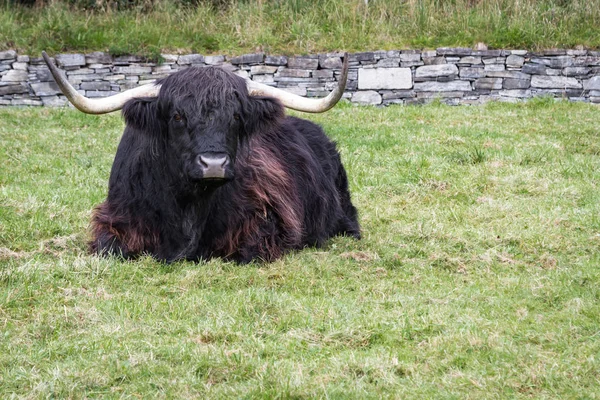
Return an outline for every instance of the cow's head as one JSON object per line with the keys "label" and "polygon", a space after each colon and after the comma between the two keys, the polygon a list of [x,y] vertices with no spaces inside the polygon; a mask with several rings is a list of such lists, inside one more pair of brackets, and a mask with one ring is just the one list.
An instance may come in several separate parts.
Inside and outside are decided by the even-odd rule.
{"label": "cow's head", "polygon": [[60,88],[74,106],[86,113],[99,114],[122,109],[127,125],[143,132],[154,132],[161,136],[168,152],[166,159],[177,167],[182,174],[192,181],[219,184],[233,178],[238,143],[258,129],[265,129],[284,114],[283,107],[309,112],[323,112],[333,107],[342,96],[347,79],[348,57],[344,56],[344,64],[338,87],[323,99],[308,99],[265,85],[260,84],[215,67],[202,68],[192,67],[175,73],[157,83],[143,86],[104,99],[89,99],[78,93],[69,83],[46,55],[42,54]]}

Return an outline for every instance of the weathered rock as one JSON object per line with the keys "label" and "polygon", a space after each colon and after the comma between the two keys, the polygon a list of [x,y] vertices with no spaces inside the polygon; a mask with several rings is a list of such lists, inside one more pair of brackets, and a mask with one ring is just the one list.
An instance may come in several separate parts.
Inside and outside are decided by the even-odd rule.
{"label": "weathered rock", "polygon": [[66,68],[67,67],[71,67],[84,66],[86,63],[85,56],[82,54],[59,54],[55,56],[56,61],[60,67]]}
{"label": "weathered rock", "polygon": [[94,52],[85,55],[85,60],[86,64],[108,64],[112,63],[112,57],[109,53],[101,52]]}
{"label": "weathered rock", "polygon": [[545,65],[539,64],[525,63],[522,68],[522,72],[527,74],[536,75],[547,75],[546,71],[547,69]]}
{"label": "weathered rock", "polygon": [[314,69],[318,68],[319,62],[318,58],[300,57],[294,57],[288,59],[288,68],[297,69]]}
{"label": "weathered rock", "polygon": [[562,74],[566,76],[584,76],[591,72],[591,68],[587,67],[567,67],[563,69]]}
{"label": "weathered rock", "polygon": [[282,66],[287,64],[287,60],[288,60],[286,56],[266,56],[265,59],[265,64],[269,65],[273,65]]}
{"label": "weathered rock", "polygon": [[123,55],[115,57],[113,61],[114,65],[126,65],[134,63],[139,63],[143,60],[140,56],[132,55]]}
{"label": "weathered rock", "polygon": [[506,66],[510,68],[521,68],[525,62],[525,58],[521,56],[517,55],[513,54],[509,55],[506,60]]}
{"label": "weathered rock", "polygon": [[375,62],[375,56],[373,52],[361,52],[363,53],[358,53],[350,54],[349,57],[349,61],[352,62],[362,62],[360,63],[369,62]]}
{"label": "weathered rock", "polygon": [[479,56],[464,56],[466,57],[462,57],[458,62],[458,64],[473,65],[483,64],[482,63],[482,58]]}
{"label": "weathered rock", "polygon": [[582,84],[575,79],[570,77],[552,76],[539,76],[533,75],[531,81],[531,86],[537,88],[549,88],[566,89],[577,89],[582,88]]}
{"label": "weathered rock", "polygon": [[16,51],[12,50],[9,50],[5,51],[0,51],[0,60],[7,60],[16,59],[17,56]]}
{"label": "weathered rock", "polygon": [[587,90],[591,90],[595,91],[600,90],[600,76],[595,76],[588,80],[584,81],[584,89]]}
{"label": "weathered rock", "polygon": [[454,64],[442,64],[438,65],[432,65],[422,66],[417,68],[415,74],[415,78],[434,78],[446,76],[453,76],[458,75],[458,67]]}
{"label": "weathered rock", "polygon": [[339,57],[326,57],[324,58],[320,58],[319,61],[320,67],[326,69],[341,69],[342,67],[342,59]]}
{"label": "weathered rock", "polygon": [[161,54],[162,59],[163,57],[163,62],[166,64],[173,64],[177,63],[178,59],[179,59],[179,55],[169,54]]}
{"label": "weathered rock", "polygon": [[455,48],[445,47],[441,47],[443,48],[437,48],[436,50],[438,55],[453,56],[468,56],[472,54],[473,50],[470,48],[465,48],[461,47]]}
{"label": "weathered rock", "polygon": [[0,96],[5,95],[19,94],[24,93],[28,93],[28,90],[25,84],[4,84],[4,85],[0,85]]}
{"label": "weathered rock", "polygon": [[416,82],[414,85],[414,89],[416,92],[425,91],[437,92],[448,91],[472,91],[471,83],[465,81],[455,80],[456,81],[444,82],[436,82],[432,81],[428,82]]}
{"label": "weathered rock", "polygon": [[311,71],[309,70],[295,69],[284,69],[279,71],[276,75],[276,77],[283,77],[302,78],[307,78],[311,76]]}
{"label": "weathered rock", "polygon": [[92,82],[85,82],[81,83],[80,88],[82,90],[84,90],[89,91],[87,90],[96,91],[110,91],[110,82],[104,81],[96,81]]}
{"label": "weathered rock", "polygon": [[409,89],[413,86],[411,70],[408,68],[377,68],[369,69],[361,68],[358,72],[358,89]]}
{"label": "weathered rock", "polygon": [[474,83],[474,88],[479,90],[483,89],[492,90],[498,90],[502,89],[503,85],[503,79],[501,78],[479,78],[481,79],[477,79]]}
{"label": "weathered rock", "polygon": [[459,75],[461,79],[475,79],[485,77],[485,72],[483,67],[460,67],[459,70]]}
{"label": "weathered rock", "polygon": [[392,91],[386,91],[382,93],[382,96],[383,100],[398,99],[408,98],[412,98],[416,97],[416,94],[414,90],[394,90]]}
{"label": "weathered rock", "polygon": [[17,70],[8,70],[2,77],[1,82],[24,82],[28,80],[28,73],[27,71]]}
{"label": "weathered rock", "polygon": [[529,88],[531,84],[530,80],[519,79],[507,78],[508,79],[504,79],[503,86],[504,89],[525,89]]}
{"label": "weathered rock", "polygon": [[273,74],[278,71],[276,66],[257,65],[251,67],[250,72],[251,75],[256,75]]}
{"label": "weathered rock", "polygon": [[53,82],[47,82],[33,83],[30,85],[36,96],[49,96],[61,94],[61,90],[56,83],[52,81]]}
{"label": "weathered rock", "polygon": [[441,56],[437,57],[423,57],[423,61],[424,65],[434,65],[447,64],[446,59],[444,56]]}
{"label": "weathered rock", "polygon": [[133,75],[148,74],[152,72],[152,67],[134,66],[119,66],[114,68],[114,73],[118,74]]}
{"label": "weathered rock", "polygon": [[219,65],[224,63],[225,61],[225,57],[222,55],[216,55],[214,56],[205,56],[204,59],[204,63],[206,63],[208,65]]}
{"label": "weathered rock", "polygon": [[69,104],[65,97],[60,97],[55,95],[53,96],[47,96],[41,97],[41,100],[44,106],[51,107],[60,107],[65,106]]}
{"label": "weathered rock", "polygon": [[314,70],[311,75],[315,78],[324,79],[333,79],[334,75],[333,70],[324,69],[320,70]]}
{"label": "weathered rock", "polygon": [[43,104],[41,100],[28,99],[22,98],[24,99],[15,99],[11,100],[11,106],[43,106]]}
{"label": "weathered rock", "polygon": [[237,65],[242,64],[258,64],[263,63],[264,59],[265,58],[264,53],[253,53],[251,54],[246,54],[238,57],[234,57],[230,60],[231,64]]}
{"label": "weathered rock", "polygon": [[177,62],[177,64],[182,65],[194,65],[203,64],[204,62],[204,56],[199,54],[188,54],[190,55],[185,55],[179,56],[179,58]]}
{"label": "weathered rock", "polygon": [[378,105],[382,103],[382,98],[380,94],[375,91],[365,91],[357,92],[352,95],[352,102],[357,104],[364,105]]}
{"label": "weathered rock", "polygon": [[398,58],[387,58],[379,60],[376,64],[376,68],[395,68],[400,66],[400,59]]}

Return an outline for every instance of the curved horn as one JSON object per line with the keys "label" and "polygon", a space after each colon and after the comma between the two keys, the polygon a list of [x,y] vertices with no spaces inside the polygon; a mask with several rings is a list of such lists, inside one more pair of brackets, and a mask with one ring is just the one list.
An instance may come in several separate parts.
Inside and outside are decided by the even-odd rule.
{"label": "curved horn", "polygon": [[296,95],[277,88],[256,82],[247,79],[248,90],[250,95],[261,95],[270,96],[278,99],[285,107],[299,111],[315,113],[319,113],[324,112],[332,108],[341,98],[345,90],[348,73],[348,53],[344,53],[344,60],[341,74],[338,81],[338,86],[326,97],[318,99],[311,99]]}
{"label": "curved horn", "polygon": [[137,87],[109,97],[94,99],[87,98],[79,93],[68,81],[64,74],[56,67],[44,50],[42,55],[54,78],[63,93],[76,108],[85,113],[92,114],[102,114],[120,110],[128,100],[141,97],[157,97],[160,88],[160,85],[149,84]]}

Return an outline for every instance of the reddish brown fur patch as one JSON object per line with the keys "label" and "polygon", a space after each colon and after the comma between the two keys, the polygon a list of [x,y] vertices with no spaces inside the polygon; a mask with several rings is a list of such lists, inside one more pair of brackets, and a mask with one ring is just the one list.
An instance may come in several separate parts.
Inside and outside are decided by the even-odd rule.
{"label": "reddish brown fur patch", "polygon": [[[250,141],[250,147],[247,159],[238,160],[240,170],[249,170],[253,172],[252,178],[244,189],[247,197],[253,202],[254,208],[257,212],[245,219],[237,229],[232,229],[216,243],[223,255],[229,256],[239,251],[241,247],[256,247],[259,252],[259,257],[267,261],[279,258],[287,248],[292,248],[300,245],[302,237],[302,226],[303,207],[299,200],[292,180],[280,160],[280,155],[274,153],[261,137],[253,137]],[[261,236],[261,225],[267,224],[269,211],[277,216],[280,222],[279,231],[276,236]]]}
{"label": "reddish brown fur patch", "polygon": [[94,209],[92,217],[91,226],[92,241],[90,243],[90,247],[92,251],[98,251],[98,241],[102,236],[115,238],[120,243],[124,250],[131,254],[139,254],[146,251],[150,252],[158,247],[159,243],[159,239],[158,234],[147,227],[136,221],[132,221],[125,216],[116,214],[110,211],[108,203],[104,202],[99,205]]}

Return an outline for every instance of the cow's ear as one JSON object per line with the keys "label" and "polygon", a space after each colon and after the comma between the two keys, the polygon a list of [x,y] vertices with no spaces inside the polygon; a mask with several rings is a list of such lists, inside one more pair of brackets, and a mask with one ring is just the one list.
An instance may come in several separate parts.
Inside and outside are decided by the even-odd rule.
{"label": "cow's ear", "polygon": [[160,124],[157,112],[157,98],[140,98],[127,101],[123,108],[122,113],[123,116],[127,125],[142,131],[154,131],[160,128]]}
{"label": "cow's ear", "polygon": [[262,130],[284,117],[285,113],[284,108],[280,102],[274,98],[268,97],[251,96],[244,109],[244,124],[246,133],[251,134],[256,131]]}

